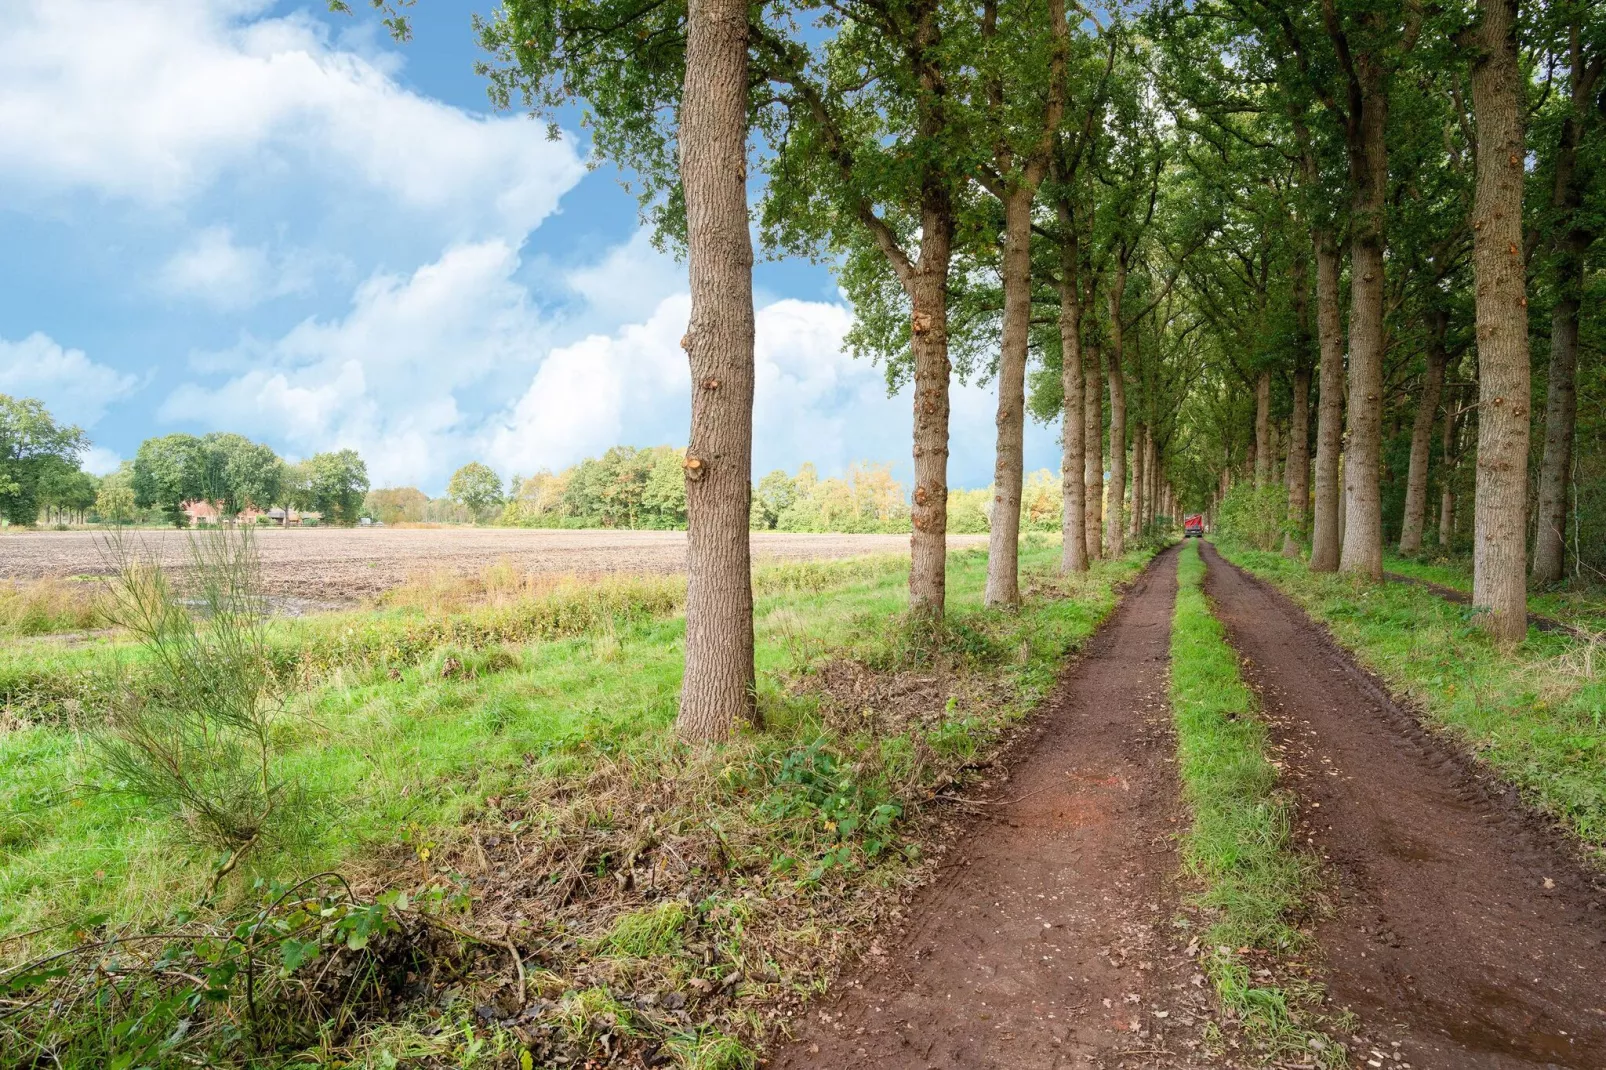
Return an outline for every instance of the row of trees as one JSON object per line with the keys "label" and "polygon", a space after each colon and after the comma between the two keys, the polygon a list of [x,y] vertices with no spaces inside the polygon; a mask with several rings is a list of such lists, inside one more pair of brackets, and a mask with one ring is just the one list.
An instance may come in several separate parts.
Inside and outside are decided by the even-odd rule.
{"label": "row of trees", "polygon": [[58,422],[40,400],[0,394],[0,513],[8,523],[23,525],[69,519],[126,523],[156,517],[180,527],[188,523],[187,505],[209,502],[221,517],[232,517],[249,508],[264,512],[275,506],[319,512],[337,523],[355,523],[369,485],[365,464],[353,449],[321,453],[297,463],[285,462],[268,447],[235,434],[170,435],[143,441],[134,459],[101,479],[81,469],[81,459],[90,444],[81,429]]}
{"label": "row of trees", "polygon": [[10,524],[32,525],[42,516],[83,518],[95,505],[98,483],[94,476],[82,470],[80,460],[89,443],[80,428],[59,423],[39,400],[0,394],[0,517]]}
{"label": "row of trees", "polygon": [[352,524],[358,519],[369,484],[366,465],[356,451],[347,449],[316,454],[299,463],[286,462],[267,446],[232,433],[175,434],[144,440],[125,472],[135,508],[156,510],[176,527],[187,523],[186,506],[199,501],[213,504],[221,517],[232,517],[249,508],[263,513],[275,507],[319,512],[334,523]]}
{"label": "row of trees", "polygon": [[[1575,424],[1573,385],[1586,322],[1603,33],[1593,4],[1552,0],[1521,17],[1516,0],[1484,0],[1449,8],[1304,0],[1162,0],[1132,18],[1118,8],[1068,10],[1061,1],[769,0],[762,4],[512,0],[481,26],[493,96],[549,114],[581,98],[597,151],[631,169],[661,236],[683,244],[690,266],[692,430],[684,465],[692,553],[681,729],[689,738],[717,738],[754,713],[748,566],[753,362],[748,173],[762,167],[757,230],[770,250],[831,260],[857,312],[850,343],[914,389],[911,610],[943,613],[950,379],[991,375],[998,387],[995,501],[986,602],[1015,603],[1025,412],[1062,423],[1064,568],[1079,570],[1179,503],[1203,508],[1237,478],[1269,485],[1282,470],[1291,552],[1309,552],[1311,568],[1381,576],[1392,420],[1414,407],[1400,531],[1415,530],[1442,397],[1452,398],[1438,450],[1470,458],[1476,603],[1498,636],[1523,633],[1528,532],[1537,575],[1549,578],[1564,535]],[[1551,291],[1546,443],[1537,488],[1530,488],[1529,291]]]}
{"label": "row of trees", "polygon": [[[496,472],[479,461],[462,466],[452,477],[445,497],[433,499],[414,487],[376,489],[365,497],[363,513],[383,522],[492,522],[504,526],[593,528],[681,529],[686,527],[684,451],[663,446],[652,448],[617,447],[558,472],[542,471],[530,477],[513,476],[505,493]],[[909,489],[892,475],[890,464],[853,463],[842,476],[821,478],[813,464],[804,463],[795,474],[776,469],[754,483],[749,510],[749,528],[756,531],[908,534],[912,527]],[[1021,528],[1053,532],[1060,527],[1060,480],[1046,469],[1028,476],[1021,496]],[[960,534],[989,532],[995,499],[992,488],[950,491],[950,530]]]}

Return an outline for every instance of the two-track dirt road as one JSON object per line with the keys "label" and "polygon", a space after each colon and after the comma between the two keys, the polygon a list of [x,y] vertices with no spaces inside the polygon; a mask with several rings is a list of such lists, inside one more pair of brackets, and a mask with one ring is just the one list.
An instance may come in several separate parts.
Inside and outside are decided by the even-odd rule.
{"label": "two-track dirt road", "polygon": [[789,1068],[943,1068],[1166,1067],[1194,1065],[1206,996],[1171,927],[1178,910],[1176,832],[1181,818],[1167,692],[1170,627],[1176,590],[1174,550],[1147,569],[1068,673],[1039,719],[1040,733],[950,857],[939,878],[917,895],[907,931],[886,939],[885,963],[854,976],[836,995],[812,1009],[795,1043],[777,1053],[770,1065]]}
{"label": "two-track dirt road", "polygon": [[1206,545],[1207,586],[1286,758],[1286,772],[1301,804],[1301,838],[1324,856],[1337,901],[1336,914],[1316,929],[1333,999],[1354,1009],[1373,1031],[1398,1042],[1402,1057],[1416,1066],[1449,1068],[1606,1067],[1606,879],[1577,863],[1558,839],[1519,807],[1514,794],[1426,731],[1284,596],[1229,564]]}
{"label": "two-track dirt road", "polygon": [[[797,1040],[772,1053],[772,1068],[980,1068],[1245,1066],[1236,1050],[1208,1053],[1202,1041],[1210,1000],[1174,926],[1187,891],[1174,843],[1187,818],[1179,802],[1167,690],[1176,553],[1157,558],[1066,676],[1015,756],[1012,779],[996,789],[934,880],[917,895],[905,930],[881,937],[881,949],[796,1024]],[[1283,595],[1237,571],[1206,545],[1207,586],[1263,706],[1300,807],[1299,845],[1320,855],[1335,908],[1314,930],[1333,1005],[1357,1013],[1360,1033],[1346,1037],[1355,1065],[1427,1068],[1606,1067],[1606,878],[1583,865],[1505,789],[1424,729]]]}

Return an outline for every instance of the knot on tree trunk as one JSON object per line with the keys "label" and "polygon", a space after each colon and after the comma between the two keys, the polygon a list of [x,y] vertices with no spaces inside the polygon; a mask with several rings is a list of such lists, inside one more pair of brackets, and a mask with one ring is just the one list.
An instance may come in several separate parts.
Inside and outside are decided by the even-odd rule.
{"label": "knot on tree trunk", "polygon": [[693,455],[688,455],[683,465],[686,478],[689,482],[699,482],[707,476],[707,465],[704,460]]}
{"label": "knot on tree trunk", "polygon": [[929,496],[924,484],[916,487],[913,498],[915,505],[920,506],[927,504]]}
{"label": "knot on tree trunk", "polygon": [[683,335],[679,343],[681,348],[689,353],[692,341],[692,332],[688,329]]}
{"label": "knot on tree trunk", "polygon": [[932,317],[929,312],[917,311],[912,314],[911,325],[912,332],[917,335],[923,334],[930,330]]}
{"label": "knot on tree trunk", "polygon": [[720,385],[720,381],[714,377],[710,377],[703,380],[701,384],[702,388],[710,391],[717,390]]}

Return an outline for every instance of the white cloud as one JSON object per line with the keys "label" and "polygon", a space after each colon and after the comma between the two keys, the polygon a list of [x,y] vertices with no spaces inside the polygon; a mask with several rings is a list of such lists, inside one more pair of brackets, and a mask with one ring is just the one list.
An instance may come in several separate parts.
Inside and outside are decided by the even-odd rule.
{"label": "white cloud", "polygon": [[594,335],[548,354],[521,399],[506,413],[490,422],[487,450],[491,463],[505,472],[529,473],[542,468],[559,468],[622,443],[646,444],[642,436],[670,438],[669,429],[685,427],[689,388],[684,354],[678,344],[688,320],[689,297],[679,295],[663,300],[646,323],[626,326],[612,336]]}
{"label": "white cloud", "polygon": [[[170,394],[158,413],[166,421],[249,433],[298,454],[349,446],[363,453],[375,484],[413,484],[438,492],[456,466],[485,459],[505,475],[566,466],[615,445],[684,444],[689,422],[689,370],[679,343],[688,322],[689,298],[682,287],[662,298],[638,319],[574,338],[574,327],[600,317],[594,305],[611,301],[602,266],[574,273],[568,284],[594,301],[570,322],[547,321],[516,277],[521,264],[511,247],[496,241],[454,247],[408,277],[378,276],[358,287],[349,313],[336,321],[306,321],[275,341],[249,343],[233,353],[209,356],[198,365],[234,376],[214,388],[191,383]],[[907,470],[911,413],[908,390],[888,398],[882,369],[846,354],[841,343],[852,316],[844,304],[784,299],[757,309],[754,471],[814,462],[827,475],[857,460],[889,461]],[[994,403],[991,387],[954,386],[951,471],[956,484],[984,486],[991,473]],[[641,269],[618,249],[601,258],[624,278]],[[1053,436],[1032,428],[1029,442]]]}
{"label": "white cloud", "polygon": [[113,450],[91,445],[81,457],[80,462],[82,468],[94,475],[103,476],[116,471],[122,463],[122,457]]}
{"label": "white cloud", "polygon": [[248,343],[239,354],[207,355],[200,363],[210,367],[247,367],[244,373],[213,389],[190,383],[174,391],[158,410],[161,420],[253,434],[304,452],[350,446],[364,454],[376,483],[438,481],[472,434],[458,406],[458,393],[509,375],[529,374],[547,344],[547,328],[512,275],[519,262],[514,250],[501,241],[456,246],[407,277],[378,275],[359,286],[347,317],[336,321],[306,320],[272,343]]}
{"label": "white cloud", "polygon": [[641,227],[627,242],[612,249],[598,263],[570,271],[566,278],[567,286],[583,299],[592,313],[613,323],[644,321],[664,299],[686,291],[687,271],[685,265],[653,247],[649,230]]}
{"label": "white cloud", "polygon": [[257,174],[303,167],[323,183],[355,182],[387,194],[401,205],[456,220],[459,234],[499,233],[522,238],[584,174],[571,143],[547,141],[541,128],[522,117],[481,118],[402,89],[388,67],[332,45],[318,24],[304,16],[264,17],[262,0],[22,0],[7,5],[0,45],[0,178],[38,190],[79,189],[153,205],[173,204],[193,195],[230,169]]}
{"label": "white cloud", "polygon": [[42,401],[59,420],[89,428],[99,421],[110,404],[132,393],[138,385],[138,378],[90,360],[82,350],[64,348],[45,334],[36,332],[18,342],[10,342],[0,337],[0,392],[18,396],[35,397]]}
{"label": "white cloud", "polygon": [[156,274],[157,288],[170,295],[197,299],[220,310],[229,311],[247,308],[269,298],[306,291],[311,285],[310,265],[305,258],[273,256],[263,247],[237,245],[229,228],[215,225],[198,232],[191,242],[173,254]]}

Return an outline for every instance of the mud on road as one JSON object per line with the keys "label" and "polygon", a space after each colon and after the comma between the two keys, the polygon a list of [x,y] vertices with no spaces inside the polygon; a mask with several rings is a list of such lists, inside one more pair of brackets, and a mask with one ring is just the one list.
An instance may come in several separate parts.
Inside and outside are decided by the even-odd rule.
{"label": "mud on road", "polygon": [[1244,676],[1258,692],[1299,808],[1298,839],[1323,856],[1336,899],[1336,914],[1315,927],[1331,997],[1357,1012],[1369,1036],[1385,1038],[1377,1053],[1358,1051],[1361,1064],[1461,1070],[1550,1067],[1606,1068],[1606,879],[1574,859],[1564,841],[1521,805],[1514,792],[1427,731],[1286,597],[1231,565],[1205,543],[1206,589],[1243,660]]}
{"label": "mud on road", "polygon": [[[411,576],[440,569],[469,574],[504,561],[521,571],[586,575],[627,572],[679,573],[686,568],[686,535],[677,531],[547,530],[497,528],[336,528],[286,529],[254,528],[262,561],[264,585],[273,594],[327,601],[353,600],[399,586]],[[0,534],[0,580],[25,580],[56,576],[105,575],[115,570],[106,553],[106,537],[96,531]],[[876,554],[908,554],[907,535],[821,535],[764,532],[750,537],[754,560],[812,560]],[[188,560],[188,532],[138,529],[126,535],[135,546],[148,548],[163,564],[182,567]],[[986,536],[949,536],[949,548],[986,545]]]}
{"label": "mud on road", "polygon": [[866,964],[795,1024],[797,1040],[776,1050],[768,1065],[785,1068],[940,1068],[1173,1067],[1211,1065],[1199,1052],[1208,1012],[1208,994],[1174,927],[1180,898],[1175,837],[1181,818],[1168,693],[1169,636],[1176,590],[1175,550],[1152,562],[1068,673],[1012,756],[1012,773],[958,838],[935,880],[915,895],[906,929],[882,937]]}

